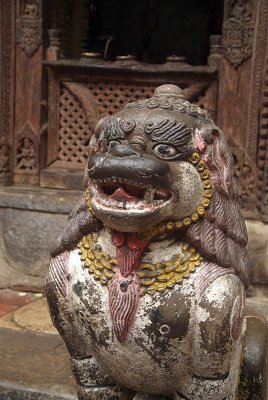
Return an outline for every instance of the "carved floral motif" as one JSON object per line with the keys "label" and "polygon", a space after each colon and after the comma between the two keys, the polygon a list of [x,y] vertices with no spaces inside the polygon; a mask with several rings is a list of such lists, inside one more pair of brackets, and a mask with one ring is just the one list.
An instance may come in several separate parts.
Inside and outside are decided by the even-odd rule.
{"label": "carved floral motif", "polygon": [[225,19],[223,25],[223,52],[227,60],[236,67],[242,63],[245,60],[251,56],[254,30],[254,24],[252,20],[252,5],[250,0],[226,0]]}
{"label": "carved floral motif", "polygon": [[42,42],[42,19],[40,18],[41,10],[41,4],[40,0],[23,0],[19,5],[19,11],[20,15],[16,22],[17,22],[17,28],[16,32],[17,36],[17,41],[24,52],[30,57],[31,57],[38,48]]}
{"label": "carved floral motif", "polygon": [[18,172],[26,174],[30,174],[32,175],[37,173],[38,169],[37,143],[37,138],[33,130],[27,123],[17,138],[16,143],[15,169],[17,173]]}

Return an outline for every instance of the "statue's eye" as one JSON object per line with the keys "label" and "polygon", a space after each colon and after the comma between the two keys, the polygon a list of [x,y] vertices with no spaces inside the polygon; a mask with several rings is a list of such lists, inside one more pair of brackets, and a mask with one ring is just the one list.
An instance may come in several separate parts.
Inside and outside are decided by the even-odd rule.
{"label": "statue's eye", "polygon": [[116,140],[110,140],[108,144],[108,150],[111,150],[115,145],[120,144],[120,142]]}
{"label": "statue's eye", "polygon": [[171,159],[175,157],[178,153],[176,149],[173,146],[165,144],[157,144],[153,149],[156,154],[160,157],[162,158]]}

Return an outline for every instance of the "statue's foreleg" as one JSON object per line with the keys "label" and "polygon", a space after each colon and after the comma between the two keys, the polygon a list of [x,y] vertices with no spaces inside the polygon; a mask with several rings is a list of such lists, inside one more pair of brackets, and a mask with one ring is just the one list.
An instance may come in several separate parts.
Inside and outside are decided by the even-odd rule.
{"label": "statue's foreleg", "polygon": [[191,376],[183,382],[178,389],[178,393],[175,394],[175,399],[198,400],[202,399],[211,400],[235,400],[238,389],[242,358],[242,349],[243,331],[245,327],[243,314],[244,300],[244,288],[238,277],[233,274],[227,274],[219,277],[209,284],[197,299],[195,315],[195,326],[193,334],[191,353],[192,357],[192,369]]}
{"label": "statue's foreleg", "polygon": [[77,317],[71,304],[68,304],[68,299],[66,295],[68,282],[68,263],[69,257],[67,251],[52,259],[46,283],[46,292],[50,312],[53,323],[62,337],[67,347],[71,357],[71,367],[77,383],[77,391],[79,400],[126,400],[133,399],[133,394],[129,396],[128,392],[121,389],[111,382],[107,376],[102,373],[95,359],[91,354],[89,346],[85,341],[85,336],[79,328],[79,324],[76,322]]}

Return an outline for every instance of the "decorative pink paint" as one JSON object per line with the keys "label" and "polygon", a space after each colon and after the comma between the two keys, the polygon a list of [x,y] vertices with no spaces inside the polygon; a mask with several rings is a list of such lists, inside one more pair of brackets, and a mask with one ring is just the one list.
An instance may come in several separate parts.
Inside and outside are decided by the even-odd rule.
{"label": "decorative pink paint", "polygon": [[195,136],[196,141],[197,145],[198,148],[201,153],[205,150],[206,146],[206,145],[198,132],[197,132]]}
{"label": "decorative pink paint", "polygon": [[136,233],[127,233],[114,231],[112,235],[112,241],[116,247],[116,251],[118,267],[114,276],[108,286],[110,311],[113,324],[113,328],[117,338],[121,342],[126,340],[130,327],[134,319],[139,306],[140,296],[140,282],[135,270],[138,265],[143,252],[148,245],[149,241],[143,239]]}
{"label": "decorative pink paint", "polygon": [[132,323],[135,318],[136,313],[139,306],[140,298],[140,282],[138,277],[136,273],[134,272],[130,274],[126,277],[122,276],[118,269],[110,283],[108,287],[109,295],[109,299],[110,311],[113,324],[113,328],[118,341],[122,343],[126,340],[130,327]]}

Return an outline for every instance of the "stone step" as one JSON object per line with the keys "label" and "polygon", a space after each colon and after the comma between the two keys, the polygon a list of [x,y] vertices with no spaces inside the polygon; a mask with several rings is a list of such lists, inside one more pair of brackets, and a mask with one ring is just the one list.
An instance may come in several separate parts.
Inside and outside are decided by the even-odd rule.
{"label": "stone step", "polygon": [[75,387],[75,382],[70,369],[68,353],[62,340],[52,325],[47,309],[46,299],[42,298],[35,301],[11,313],[0,319],[0,400],[73,400],[77,399]]}

